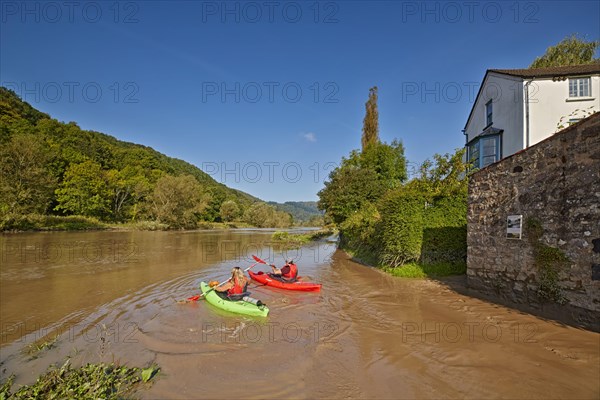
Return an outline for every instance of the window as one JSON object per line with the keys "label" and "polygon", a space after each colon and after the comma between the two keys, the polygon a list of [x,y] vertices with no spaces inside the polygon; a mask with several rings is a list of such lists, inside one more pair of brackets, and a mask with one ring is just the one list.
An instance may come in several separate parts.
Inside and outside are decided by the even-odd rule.
{"label": "window", "polygon": [[569,98],[580,97],[591,97],[590,86],[590,76],[585,78],[569,78]]}
{"label": "window", "polygon": [[481,137],[476,139],[468,145],[468,160],[472,163],[474,168],[482,168],[500,160],[501,151],[500,148],[500,134]]}
{"label": "window", "polygon": [[486,114],[486,126],[488,126],[492,125],[492,100],[491,100],[487,102],[485,106]]}

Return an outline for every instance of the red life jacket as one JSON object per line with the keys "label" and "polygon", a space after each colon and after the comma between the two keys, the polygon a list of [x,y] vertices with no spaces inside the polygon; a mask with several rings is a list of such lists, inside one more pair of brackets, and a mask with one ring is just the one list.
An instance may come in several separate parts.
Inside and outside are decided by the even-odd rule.
{"label": "red life jacket", "polygon": [[289,273],[285,274],[282,273],[282,277],[288,280],[292,280],[296,278],[298,274],[298,270],[296,265],[294,263],[286,264],[288,267],[289,265]]}
{"label": "red life jacket", "polygon": [[232,288],[227,291],[227,294],[230,295],[239,294],[244,293],[244,286],[243,286],[234,280],[234,281],[231,282],[235,285]]}

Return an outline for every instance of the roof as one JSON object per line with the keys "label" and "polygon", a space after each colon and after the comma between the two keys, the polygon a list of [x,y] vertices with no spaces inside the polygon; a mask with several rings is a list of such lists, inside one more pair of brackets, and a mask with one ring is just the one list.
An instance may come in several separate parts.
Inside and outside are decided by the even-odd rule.
{"label": "roof", "polygon": [[485,81],[489,73],[496,73],[526,79],[547,78],[593,74],[600,74],[600,62],[593,62],[595,63],[587,64],[566,66],[530,69],[488,69],[485,74],[465,125],[465,131],[471,118],[479,97],[483,89]]}
{"label": "roof", "polygon": [[486,72],[493,72],[501,74],[524,78],[538,78],[553,77],[577,75],[600,73],[600,63],[596,62],[591,64],[576,65],[555,67],[528,69],[490,69]]}

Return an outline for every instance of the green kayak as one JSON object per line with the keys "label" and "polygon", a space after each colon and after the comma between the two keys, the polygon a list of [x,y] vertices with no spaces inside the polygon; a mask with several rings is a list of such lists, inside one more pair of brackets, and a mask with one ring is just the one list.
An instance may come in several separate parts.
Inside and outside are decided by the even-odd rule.
{"label": "green kayak", "polygon": [[259,316],[266,317],[270,311],[266,305],[258,306],[252,303],[241,300],[239,301],[231,301],[222,299],[214,290],[210,290],[210,287],[204,282],[200,282],[200,289],[203,294],[206,293],[205,298],[211,304],[217,307],[230,312],[254,316]]}

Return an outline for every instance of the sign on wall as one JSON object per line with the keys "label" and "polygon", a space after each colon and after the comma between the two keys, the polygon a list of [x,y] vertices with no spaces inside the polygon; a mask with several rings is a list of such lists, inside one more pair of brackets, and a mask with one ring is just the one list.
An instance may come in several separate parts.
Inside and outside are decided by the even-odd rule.
{"label": "sign on wall", "polygon": [[507,218],[507,238],[512,239],[521,239],[522,233],[522,215],[509,215]]}

